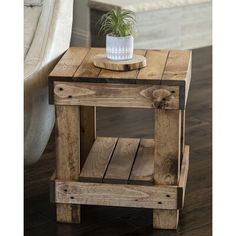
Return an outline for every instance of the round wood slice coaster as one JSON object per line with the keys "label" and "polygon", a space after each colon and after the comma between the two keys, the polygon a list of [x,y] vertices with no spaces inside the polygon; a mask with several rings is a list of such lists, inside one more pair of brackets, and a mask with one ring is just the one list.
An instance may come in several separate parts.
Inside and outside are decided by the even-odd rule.
{"label": "round wood slice coaster", "polygon": [[143,56],[134,54],[132,59],[128,60],[122,60],[118,61],[112,60],[107,59],[106,54],[99,54],[95,56],[93,62],[95,66],[101,68],[110,70],[121,71],[128,71],[137,69],[142,68],[146,66],[146,58]]}

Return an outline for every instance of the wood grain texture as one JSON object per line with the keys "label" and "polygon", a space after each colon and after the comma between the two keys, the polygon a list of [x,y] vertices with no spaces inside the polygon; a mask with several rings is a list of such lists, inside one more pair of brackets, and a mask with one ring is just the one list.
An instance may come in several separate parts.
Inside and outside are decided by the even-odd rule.
{"label": "wood grain texture", "polygon": [[[73,106],[56,106],[56,159],[57,159],[56,166],[56,175],[58,179],[65,180],[77,180],[80,172],[80,118],[79,107]],[[80,222],[80,206],[73,206],[61,204],[57,204],[57,220],[60,222],[68,222],[66,223],[75,222]]]}
{"label": "wood grain texture", "polygon": [[153,211],[153,228],[158,229],[177,229],[178,225],[179,215],[179,210],[170,210],[162,209],[158,209]]}
{"label": "wood grain texture", "polygon": [[184,153],[182,162],[181,167],[181,169],[179,181],[178,185],[179,187],[182,191],[182,209],[184,205],[184,200],[185,196],[186,188],[187,181],[189,168],[189,151],[190,149],[188,145],[186,145],[184,149]]}
{"label": "wood grain texture", "polygon": [[82,63],[79,67],[75,73],[73,77],[75,78],[80,77],[87,77],[96,79],[98,76],[101,70],[101,69],[94,66],[93,63],[93,59],[95,55],[105,52],[105,49],[103,48],[91,48],[87,55],[84,59]]}
{"label": "wood grain texture", "polygon": [[140,140],[138,139],[123,138],[119,138],[118,142],[117,143],[116,149],[115,149],[110,162],[103,180],[103,182],[108,183],[128,183],[128,181],[133,164],[139,144]]}
{"label": "wood grain texture", "polygon": [[154,165],[154,171],[155,169],[154,179],[156,184],[177,184],[179,176],[180,168],[180,150],[181,128],[181,111],[177,110],[155,110],[155,142]]}
{"label": "wood grain texture", "polygon": [[[179,178],[180,168],[180,157],[181,125],[181,111],[159,110],[155,110],[155,140],[154,163],[154,180],[156,184],[165,184],[172,185],[177,184]],[[153,227],[161,229],[176,229],[178,224],[178,218],[179,214],[178,210],[167,211],[163,210],[155,209],[153,211]]]}
{"label": "wood grain texture", "polygon": [[131,173],[129,180],[129,183],[134,184],[136,184],[153,185],[154,169],[154,140],[152,139],[141,139],[139,148],[137,154]]}
{"label": "wood grain texture", "polygon": [[[104,79],[108,82],[111,82],[115,80],[113,79],[119,79],[120,83],[121,82],[129,81],[131,83],[135,83],[135,81],[139,72],[139,70],[127,71],[124,72],[120,71],[113,71],[102,69],[100,74],[99,75],[99,79]],[[134,49],[134,53],[137,55],[144,56],[146,55],[146,50],[142,49]]]}
{"label": "wood grain texture", "polygon": [[94,142],[96,137],[96,107],[80,106],[80,167],[81,169],[83,165]]}
{"label": "wood grain texture", "polygon": [[115,71],[127,71],[136,70],[142,68],[146,66],[146,58],[143,56],[134,54],[132,59],[128,60],[111,60],[107,58],[106,54],[97,54],[93,59],[93,65],[99,68]]}
{"label": "wood grain texture", "polygon": [[154,85],[132,84],[115,84],[93,83],[83,83],[61,82],[54,82],[55,86],[54,91],[54,98],[55,104],[64,105],[80,105],[91,106],[114,107],[125,107],[148,108],[171,109],[179,109],[179,90],[178,86],[166,86]]}
{"label": "wood grain texture", "polygon": [[185,120],[186,112],[187,111],[183,110],[181,112],[181,153],[180,151],[181,158],[181,162],[184,154],[185,146]]}
{"label": "wood grain texture", "polygon": [[79,181],[84,182],[102,182],[105,172],[107,168],[114,149],[116,145],[117,141],[117,138],[111,138],[109,137],[105,138],[101,137],[97,137],[97,138],[90,152],[81,172],[79,179]]}
{"label": "wood grain texture", "polygon": [[166,63],[169,51],[165,50],[159,51],[161,50],[147,50],[146,56],[147,62],[147,66],[139,71],[139,73],[137,77],[138,80],[159,80],[159,82],[162,78],[162,77]]}
{"label": "wood grain texture", "polygon": [[72,47],[66,51],[66,52],[54,68],[50,74],[49,77],[73,77],[73,76],[77,69],[79,67],[89,50],[88,48]]}
{"label": "wood grain texture", "polygon": [[169,53],[164,71],[162,78],[162,84],[170,84],[170,81],[173,81],[174,84],[177,81],[183,81],[187,82],[188,77],[187,76],[188,71],[189,67],[189,62],[191,58],[191,51],[185,50],[171,50]]}
{"label": "wood grain texture", "polygon": [[167,186],[139,186],[133,185],[111,184],[95,183],[71,182],[62,181],[56,180],[55,186],[56,188],[56,202],[62,202],[68,204],[83,204],[96,205],[115,206],[132,207],[149,208],[172,209],[177,209],[177,187]]}

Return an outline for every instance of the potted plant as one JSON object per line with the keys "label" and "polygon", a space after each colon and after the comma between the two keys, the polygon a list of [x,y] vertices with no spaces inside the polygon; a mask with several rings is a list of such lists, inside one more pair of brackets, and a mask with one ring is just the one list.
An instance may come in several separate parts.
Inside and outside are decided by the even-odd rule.
{"label": "potted plant", "polygon": [[133,55],[133,42],[134,40],[132,35],[134,34],[136,20],[135,13],[129,10],[115,8],[102,16],[100,20],[101,26],[100,30],[106,35],[106,55],[108,59],[115,60],[127,60],[132,59]]}

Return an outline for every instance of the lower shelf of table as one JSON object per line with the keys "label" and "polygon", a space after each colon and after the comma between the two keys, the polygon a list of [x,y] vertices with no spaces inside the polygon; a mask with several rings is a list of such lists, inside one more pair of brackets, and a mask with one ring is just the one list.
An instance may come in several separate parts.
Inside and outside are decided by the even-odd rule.
{"label": "lower shelf of table", "polygon": [[[77,204],[81,205],[85,204],[90,205],[119,206],[126,207],[133,207],[159,209],[179,209],[183,208],[186,185],[189,165],[189,146],[185,146],[178,185],[150,185],[152,186],[134,184],[124,183],[119,183],[87,182],[81,182],[81,180],[73,181],[56,179],[56,174],[52,175],[50,186],[50,196],[52,202],[66,204]],[[137,153],[141,152],[141,143],[145,142],[141,139],[137,149]],[[152,149],[152,145],[145,148]],[[115,153],[116,147],[112,154],[113,156]]]}
{"label": "lower shelf of table", "polygon": [[154,169],[154,140],[152,139],[119,138],[111,137],[97,137],[93,145],[79,176],[79,182],[85,182],[108,183],[127,184],[153,185]]}

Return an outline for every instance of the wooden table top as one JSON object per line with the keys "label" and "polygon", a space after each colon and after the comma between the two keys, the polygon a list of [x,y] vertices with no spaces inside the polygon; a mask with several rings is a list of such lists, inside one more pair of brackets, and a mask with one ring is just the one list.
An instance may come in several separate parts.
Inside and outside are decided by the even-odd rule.
{"label": "wooden table top", "polygon": [[54,89],[54,81],[73,82],[105,83],[109,83],[114,84],[114,83],[130,85],[138,84],[154,86],[165,86],[172,86],[168,89],[173,89],[173,86],[177,86],[179,92],[180,109],[184,109],[187,99],[191,78],[192,52],[188,50],[152,50],[138,49],[134,50],[135,54],[146,56],[147,66],[141,69],[129,71],[115,71],[99,68],[94,66],[93,61],[95,55],[105,53],[105,48],[90,48],[70,47],[65,53],[49,75],[49,103],[53,105]]}
{"label": "wooden table top", "polygon": [[107,70],[98,68],[93,65],[93,59],[95,55],[105,53],[105,48],[87,48],[71,47],[66,52],[49,75],[49,79],[55,81],[68,81],[89,82],[102,83],[100,82],[110,83],[128,83],[134,84],[138,83],[145,84],[152,84],[175,85],[184,86],[186,82],[188,82],[189,78],[188,74],[191,73],[191,51],[187,50],[152,50],[138,49],[134,50],[135,54],[146,56],[147,61],[147,65],[145,68],[124,72]]}

